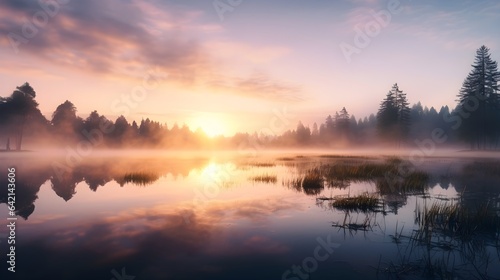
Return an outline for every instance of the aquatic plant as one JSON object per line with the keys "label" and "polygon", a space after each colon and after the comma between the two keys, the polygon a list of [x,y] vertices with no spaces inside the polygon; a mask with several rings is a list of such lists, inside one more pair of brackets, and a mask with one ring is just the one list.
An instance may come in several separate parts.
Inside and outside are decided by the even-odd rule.
{"label": "aquatic plant", "polygon": [[294,189],[298,191],[302,191],[308,195],[318,195],[324,188],[324,180],[322,176],[319,168],[314,168],[307,171],[303,176],[283,181],[283,185]]}
{"label": "aquatic plant", "polygon": [[467,241],[471,240],[475,236],[489,233],[494,235],[500,231],[500,219],[490,207],[488,203],[483,203],[474,210],[457,203],[439,202],[435,202],[429,207],[420,207],[417,203],[415,213],[415,220],[419,227],[417,234],[414,239],[431,241],[433,232],[439,232],[440,234]]}
{"label": "aquatic plant", "polygon": [[295,159],[300,157],[298,155],[296,158],[290,157],[280,157],[276,159],[279,161],[292,161],[297,160]]}
{"label": "aquatic plant", "polygon": [[262,175],[254,176],[249,178],[250,181],[257,182],[272,184],[276,184],[277,182],[277,176],[275,175],[264,174]]}
{"label": "aquatic plant", "polygon": [[247,166],[256,167],[273,167],[277,164],[274,163],[268,162],[249,162],[251,163],[246,163]]}
{"label": "aquatic plant", "polygon": [[145,186],[151,184],[157,180],[159,179],[159,175],[153,173],[147,172],[133,172],[131,173],[127,173],[123,176],[123,180],[121,180],[125,183],[132,183],[141,186]]}
{"label": "aquatic plant", "polygon": [[362,212],[374,212],[380,210],[381,206],[381,200],[375,195],[366,193],[364,194],[353,197],[341,197],[333,198],[333,201],[331,202],[331,206],[336,209],[346,211],[357,212],[361,211]]}

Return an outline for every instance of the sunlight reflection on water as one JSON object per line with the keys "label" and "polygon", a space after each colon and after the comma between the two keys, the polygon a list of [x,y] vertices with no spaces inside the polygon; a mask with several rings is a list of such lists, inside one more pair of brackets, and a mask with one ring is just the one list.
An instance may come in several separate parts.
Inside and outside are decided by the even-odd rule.
{"label": "sunlight reflection on water", "polygon": [[[439,271],[453,277],[500,275],[499,267],[484,265],[499,261],[498,225],[488,227],[475,224],[483,231],[466,236],[450,224],[440,223],[446,212],[439,213],[432,227],[442,229],[433,231],[428,243],[415,237],[424,229],[416,220],[434,205],[441,207],[457,205],[456,212],[474,216],[479,206],[486,203],[494,217],[498,217],[500,200],[499,177],[490,172],[485,175],[481,171],[495,170],[496,161],[475,169],[476,160],[447,160],[431,161],[423,169],[428,174],[419,181],[405,182],[416,186],[386,186],[376,172],[393,167],[383,158],[320,157],[316,155],[296,156],[288,154],[253,158],[229,157],[191,157],[95,158],[69,170],[60,182],[55,178],[49,160],[11,160],[18,170],[18,215],[28,219],[19,219],[18,234],[19,241],[18,258],[20,263],[29,263],[33,270],[61,276],[78,272],[81,278],[105,275],[114,267],[124,267],[140,279],[152,279],[213,277],[218,279],[253,278],[277,279],[293,264],[310,255],[317,237],[333,234],[333,240],[343,246],[313,273],[316,279],[342,275],[363,279],[377,278],[377,274],[395,275],[410,267],[408,276]],[[332,207],[332,201],[368,195],[373,195],[377,202],[373,207],[345,204],[344,208]],[[425,259],[425,246],[432,246],[432,268],[418,263],[419,258]],[[451,263],[440,258],[445,253],[466,261]],[[450,216],[464,227],[473,222]],[[475,247],[471,252],[460,249],[465,243]],[[499,222],[486,214],[476,219]],[[7,213],[6,204],[0,204],[1,213]],[[467,237],[483,243],[468,243]],[[408,250],[422,254],[411,257]],[[240,271],[249,271],[243,278]],[[6,161],[1,161],[3,173]],[[29,277],[30,269],[23,274]]]}

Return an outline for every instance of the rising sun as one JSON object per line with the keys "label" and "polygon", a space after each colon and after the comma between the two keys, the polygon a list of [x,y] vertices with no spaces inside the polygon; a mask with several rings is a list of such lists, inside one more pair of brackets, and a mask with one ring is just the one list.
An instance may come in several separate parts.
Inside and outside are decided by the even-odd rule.
{"label": "rising sun", "polygon": [[195,129],[199,128],[205,132],[209,137],[215,137],[227,133],[227,125],[225,121],[220,117],[216,115],[210,114],[201,114],[192,120],[192,124]]}

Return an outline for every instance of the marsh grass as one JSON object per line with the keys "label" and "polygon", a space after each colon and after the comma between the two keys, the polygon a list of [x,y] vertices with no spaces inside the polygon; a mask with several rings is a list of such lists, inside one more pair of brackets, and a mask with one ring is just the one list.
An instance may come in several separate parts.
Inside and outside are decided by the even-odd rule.
{"label": "marsh grass", "polygon": [[376,161],[372,161],[364,162],[356,160],[344,161],[338,161],[333,163],[321,164],[315,167],[310,167],[304,166],[300,178],[289,180],[283,184],[293,187],[298,190],[303,189],[306,193],[315,194],[326,186],[334,188],[345,188],[349,186],[351,182],[374,182],[381,194],[396,194],[400,195],[415,194],[423,194],[429,185],[429,175],[421,171],[407,171],[407,166],[401,159],[392,157],[382,162]]}
{"label": "marsh grass", "polygon": [[344,180],[370,180],[376,177],[383,177],[387,173],[393,170],[394,166],[386,164],[380,163],[363,163],[355,164],[344,163],[340,164],[331,164],[322,166],[322,171],[325,177],[329,179]]}
{"label": "marsh grass", "polygon": [[262,175],[254,176],[249,178],[249,180],[255,182],[259,183],[276,184],[277,182],[277,176],[275,175],[264,174]]}
{"label": "marsh grass", "polygon": [[375,157],[363,156],[358,156],[346,155],[330,154],[327,154],[323,155],[319,155],[320,158],[335,159],[372,159]]}
{"label": "marsh grass", "polygon": [[132,183],[141,186],[145,186],[153,183],[159,179],[159,175],[149,172],[134,172],[130,173],[126,173],[123,177],[123,182],[126,183]]}
{"label": "marsh grass", "polygon": [[[379,265],[376,273],[383,272],[396,279],[415,276],[423,277],[427,279],[490,279],[492,275],[489,269],[490,264],[496,261],[487,247],[500,248],[499,239],[500,219],[495,212],[495,208],[486,202],[475,208],[467,207],[459,203],[437,201],[432,203],[429,207],[416,205],[415,214],[415,221],[417,228],[408,236],[404,236],[402,232],[396,233],[397,239],[393,240],[398,246],[398,253],[399,259],[395,264],[392,260],[389,264]],[[402,240],[409,240],[404,245],[405,251],[399,248]]]}
{"label": "marsh grass", "polygon": [[283,185],[294,189],[298,191],[302,191],[308,195],[316,195],[320,193],[324,188],[324,180],[319,168],[308,169],[304,175],[298,178],[294,178],[289,180],[283,181]]}
{"label": "marsh grass", "polygon": [[405,176],[400,176],[399,174],[390,172],[386,174],[384,178],[377,178],[376,185],[381,194],[394,194],[394,193],[406,195],[413,194],[424,194],[429,186],[429,182],[430,178],[428,174],[424,172],[420,171],[414,171]]}
{"label": "marsh grass", "polygon": [[415,215],[415,220],[419,227],[417,233],[413,238],[422,241],[432,242],[433,232],[467,241],[472,240],[474,236],[489,234],[493,236],[499,232],[500,228],[500,219],[487,203],[482,204],[474,210],[462,206],[458,203],[438,202],[434,202],[429,208],[416,206]]}
{"label": "marsh grass", "polygon": [[294,157],[280,157],[275,160],[282,161],[293,161],[297,159],[298,158],[300,157],[292,158]]}
{"label": "marsh grass", "polygon": [[321,172],[322,171],[318,168],[313,168],[315,169],[311,169],[304,175],[302,183],[302,187],[305,189],[322,189],[324,186],[324,181]]}
{"label": "marsh grass", "polygon": [[251,167],[272,167],[276,166],[276,164],[271,162],[253,162],[249,163],[244,164]]}
{"label": "marsh grass", "polygon": [[353,212],[375,212],[381,210],[381,201],[376,195],[367,193],[353,197],[340,197],[334,198],[330,205],[334,208],[338,210]]}
{"label": "marsh grass", "polygon": [[351,215],[352,212],[346,211],[342,222],[333,222],[332,226],[340,229],[346,230],[352,235],[360,231],[365,232],[369,231],[373,231],[374,227],[378,226],[376,215],[378,213],[368,213],[360,214],[358,213],[354,216]]}

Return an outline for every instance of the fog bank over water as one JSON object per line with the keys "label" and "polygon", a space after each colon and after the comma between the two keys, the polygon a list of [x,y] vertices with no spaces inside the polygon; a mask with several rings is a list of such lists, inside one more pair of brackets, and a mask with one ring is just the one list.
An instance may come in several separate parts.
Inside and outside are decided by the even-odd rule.
{"label": "fog bank over water", "polygon": [[187,150],[117,149],[95,149],[87,151],[83,151],[67,146],[69,147],[58,149],[49,149],[29,150],[21,152],[0,152],[0,156],[4,156],[10,158],[69,158],[79,160],[85,160],[85,158],[108,157],[140,158],[149,157],[175,157],[182,158],[205,157],[241,157],[256,158],[269,156],[282,155],[298,156],[302,155],[306,156],[335,155],[348,157],[353,156],[367,156],[371,157],[388,156],[396,156],[408,161],[419,161],[425,158],[445,157],[454,158],[500,158],[500,151],[495,150],[487,151],[475,151],[452,148],[437,148],[433,147],[413,148],[399,148],[395,149],[385,148],[364,148],[342,149],[271,149],[267,148],[257,149],[221,149]]}

